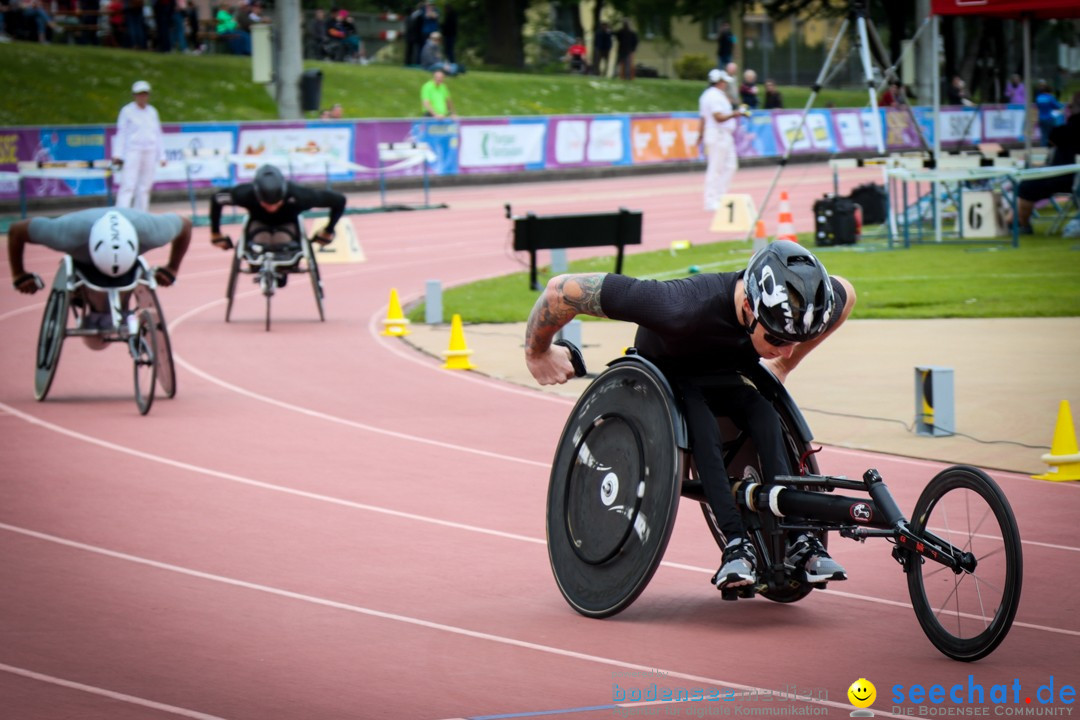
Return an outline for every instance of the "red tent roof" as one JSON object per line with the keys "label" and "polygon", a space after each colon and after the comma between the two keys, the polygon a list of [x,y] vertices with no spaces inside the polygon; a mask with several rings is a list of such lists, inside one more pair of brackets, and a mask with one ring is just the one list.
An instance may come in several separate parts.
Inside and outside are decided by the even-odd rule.
{"label": "red tent roof", "polygon": [[938,15],[976,15],[1020,18],[1025,15],[1047,19],[1080,17],[1080,3],[1076,0],[932,0],[932,13]]}

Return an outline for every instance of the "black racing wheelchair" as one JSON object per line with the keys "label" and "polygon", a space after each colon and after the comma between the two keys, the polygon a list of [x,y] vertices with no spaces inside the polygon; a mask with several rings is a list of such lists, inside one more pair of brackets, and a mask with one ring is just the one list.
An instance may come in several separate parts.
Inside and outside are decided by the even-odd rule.
{"label": "black racing wheelchair", "polygon": [[157,384],[168,399],[176,394],[176,378],[166,322],[155,292],[156,284],[152,270],[140,256],[130,271],[119,278],[107,278],[92,266],[78,264],[68,255],[61,260],[46,303],[38,338],[35,366],[35,398],[40,401],[45,400],[55,376],[63,343],[66,337],[94,337],[103,344],[125,343],[134,364],[134,384],[135,400],[140,414],[147,415],[152,405]]}
{"label": "black racing wheelchair", "polygon": [[[318,266],[311,242],[302,232],[303,222],[301,217],[296,227],[289,228],[292,240],[287,244],[273,245],[259,241],[259,232],[249,238],[247,221],[245,222],[240,241],[236,243],[227,288],[226,322],[230,322],[239,274],[253,275],[253,281],[258,284],[265,299],[265,328],[268,332],[271,327],[271,301],[277,289],[285,286],[289,274],[306,274],[310,277],[320,322],[325,320],[323,305],[324,293]],[[278,232],[286,229],[277,227]]]}
{"label": "black racing wheelchair", "polygon": [[[912,607],[928,639],[944,654],[959,661],[976,661],[996,649],[1010,629],[1019,603],[1022,577],[1021,541],[1010,504],[994,480],[977,468],[953,465],[937,474],[920,494],[910,520],[900,510],[876,469],[867,470],[860,481],[819,474],[808,425],[784,387],[763,365],[731,377],[731,382],[752,383],[773,405],[780,416],[790,467],[800,467],[800,475],[778,477],[772,483],[763,478],[753,440],[726,418],[720,418],[725,462],[737,503],[759,558],[757,584],[724,591],[725,600],[758,595],[783,604],[799,601],[821,586],[806,582],[805,573],[785,562],[787,537],[790,531],[812,531],[826,543],[829,532],[858,541],[880,537],[893,545],[892,556],[906,575]],[[550,562],[560,591],[576,612],[600,619],[624,610],[639,596],[659,566],[673,526],[681,496],[700,503],[709,529],[721,549],[727,543],[709,507],[692,461],[686,423],[676,394],[661,370],[631,350],[596,377],[577,402],[561,436],[552,467],[547,504],[547,536]],[[586,374],[579,350],[569,346],[578,376]],[[833,494],[836,490],[863,493],[858,497]]]}

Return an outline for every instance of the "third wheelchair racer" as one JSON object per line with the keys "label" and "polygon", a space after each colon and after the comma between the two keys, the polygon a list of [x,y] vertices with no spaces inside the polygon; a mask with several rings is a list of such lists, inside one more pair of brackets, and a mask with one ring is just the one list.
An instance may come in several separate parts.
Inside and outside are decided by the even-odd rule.
{"label": "third wheelchair racer", "polygon": [[[795,242],[777,240],[755,254],[744,271],[702,274],[669,281],[640,280],[616,274],[565,274],[551,279],[531,312],[526,328],[525,353],[529,371],[540,384],[562,383],[575,375],[567,348],[551,345],[556,332],[579,313],[637,323],[635,345],[640,355],[656,364],[671,382],[684,407],[694,460],[711,508],[726,540],[721,566],[712,581],[721,590],[755,583],[757,558],[733,498],[722,453],[722,440],[716,416],[726,416],[751,435],[759,452],[764,481],[797,472],[786,463],[780,420],[771,403],[751,384],[716,383],[718,379],[761,362],[782,382],[804,357],[845,321],[855,304],[855,290],[846,279],[828,275],[818,258]],[[808,583],[845,580],[847,571],[829,556],[818,537],[805,533],[790,537],[786,561],[805,572]]]}

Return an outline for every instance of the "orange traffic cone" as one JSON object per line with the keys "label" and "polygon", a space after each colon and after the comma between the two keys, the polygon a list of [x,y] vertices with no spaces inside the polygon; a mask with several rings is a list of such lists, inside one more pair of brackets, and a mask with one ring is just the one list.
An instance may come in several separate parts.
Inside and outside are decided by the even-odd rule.
{"label": "orange traffic cone", "polygon": [[1055,481],[1075,481],[1080,480],[1080,456],[1070,408],[1068,401],[1063,400],[1060,404],[1058,416],[1050,452],[1041,456],[1042,461],[1050,466],[1048,473],[1033,476],[1034,478]]}
{"label": "orange traffic cone", "polygon": [[755,225],[755,231],[752,246],[753,251],[756,252],[766,246],[769,243],[764,220],[758,219]]}
{"label": "orange traffic cone", "polygon": [[410,333],[408,326],[411,322],[404,317],[396,288],[391,289],[390,302],[387,317],[383,320],[384,328],[381,334],[385,336],[403,336]]}
{"label": "orange traffic cone", "polygon": [[797,242],[788,193],[782,190],[780,197],[779,206],[779,218],[776,239]]}
{"label": "orange traffic cone", "polygon": [[449,348],[441,353],[446,357],[446,361],[442,367],[446,369],[469,370],[477,368],[469,358],[473,351],[467,347],[463,331],[461,316],[455,313],[452,318]]}

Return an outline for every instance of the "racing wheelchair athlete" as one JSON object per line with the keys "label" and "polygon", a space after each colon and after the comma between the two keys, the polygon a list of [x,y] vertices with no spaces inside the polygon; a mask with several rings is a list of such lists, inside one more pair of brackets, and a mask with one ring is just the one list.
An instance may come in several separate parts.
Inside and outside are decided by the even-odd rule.
{"label": "racing wheelchair athlete", "polygon": [[[176,382],[167,327],[155,290],[158,285],[168,287],[175,282],[182,260],[190,244],[191,222],[175,214],[155,214],[123,208],[92,208],[53,218],[36,218],[14,223],[9,230],[8,254],[15,290],[30,295],[45,287],[39,275],[27,271],[23,261],[26,244],[40,244],[65,254],[57,271],[47,300],[38,341],[35,374],[35,398],[44,401],[54,378],[63,341],[68,336],[80,336],[88,347],[97,351],[114,342],[126,342],[134,362],[135,397],[141,414],[147,414],[153,401],[155,384],[159,384],[167,397],[175,396]],[[150,267],[140,253],[171,243],[168,263],[163,267]],[[69,308],[75,322],[68,328]]]}
{"label": "racing wheelchair athlete", "polygon": [[[828,533],[861,540],[875,536],[894,542],[893,556],[905,570],[913,606],[926,634],[940,651],[958,660],[975,660],[991,652],[1006,635],[1018,606],[1022,566],[1019,537],[1009,504],[993,480],[977,469],[958,466],[941,472],[923,491],[911,522],[904,517],[877,472],[869,469],[861,481],[818,475],[808,426],[781,383],[800,361],[847,318],[856,299],[853,287],[843,279],[829,276],[818,259],[796,243],[778,240],[754,255],[745,270],[659,282],[606,274],[561,275],[551,280],[531,313],[526,330],[526,363],[540,384],[560,383],[585,372],[579,351],[563,341],[551,344],[557,330],[579,313],[637,322],[636,348],[611,363],[582,394],[565,426],[552,466],[547,519],[549,557],[560,591],[573,608],[590,617],[606,617],[625,609],[640,594],[660,563],[681,496],[698,502],[724,557],[712,582],[728,600],[759,595],[778,602],[795,602],[828,583],[846,579],[846,571],[826,550]],[[835,489],[865,491],[867,498],[835,496]]]}
{"label": "racing wheelchair athlete", "polygon": [[[210,211],[211,243],[223,250],[235,250],[227,287],[226,322],[230,319],[239,273],[253,274],[266,300],[266,330],[270,330],[270,303],[276,289],[286,286],[289,274],[304,273],[310,276],[320,320],[324,320],[323,291],[313,244],[323,247],[332,242],[336,225],[344,213],[346,198],[341,193],[305,187],[288,181],[277,167],[270,164],[259,166],[251,183],[244,183],[216,192],[211,198]],[[231,238],[221,234],[222,207],[232,205],[246,208],[248,215],[240,240],[234,245]],[[329,208],[329,217],[326,226],[311,239],[305,237],[302,219],[302,213],[315,208]]]}

